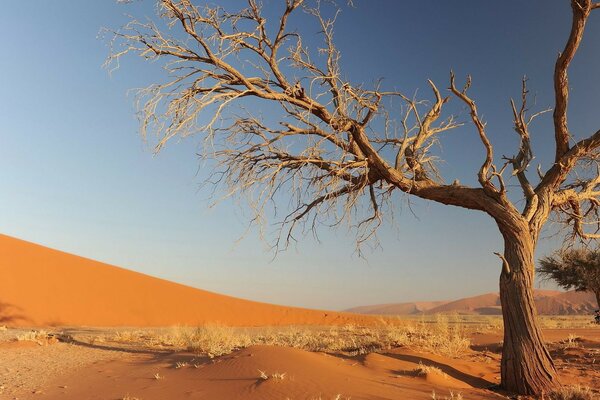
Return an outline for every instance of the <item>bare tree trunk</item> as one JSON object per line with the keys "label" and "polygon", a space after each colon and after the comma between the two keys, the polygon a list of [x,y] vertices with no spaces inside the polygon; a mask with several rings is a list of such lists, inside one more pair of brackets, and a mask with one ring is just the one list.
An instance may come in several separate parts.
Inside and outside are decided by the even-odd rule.
{"label": "bare tree trunk", "polygon": [[524,395],[539,395],[545,393],[559,386],[556,369],[550,355],[544,343],[542,333],[537,321],[537,314],[533,294],[535,241],[528,232],[512,232],[508,234],[503,231],[505,241],[504,262],[503,270],[500,277],[500,297],[502,308],[504,324],[504,340],[501,367],[501,386],[506,390]]}
{"label": "bare tree trunk", "polygon": [[595,294],[597,304],[597,308],[600,309],[600,291],[596,291],[594,292]]}

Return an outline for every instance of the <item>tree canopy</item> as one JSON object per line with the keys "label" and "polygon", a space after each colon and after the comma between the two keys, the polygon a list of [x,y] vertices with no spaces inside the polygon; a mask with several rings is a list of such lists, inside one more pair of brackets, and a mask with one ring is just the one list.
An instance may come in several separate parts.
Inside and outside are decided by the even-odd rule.
{"label": "tree canopy", "polygon": [[560,286],[568,290],[573,289],[577,291],[590,291],[595,294],[600,308],[600,249],[586,250],[588,249],[570,249],[559,251],[552,255],[545,257],[540,260],[537,272],[546,279],[554,280]]}
{"label": "tree canopy", "polygon": [[[298,232],[314,231],[317,226],[334,226],[351,219],[358,230],[358,244],[370,238],[396,204],[393,193],[402,193],[427,200],[486,213],[495,221],[504,240],[504,253],[496,253],[501,260],[500,291],[504,322],[504,341],[501,371],[503,388],[522,394],[540,394],[558,386],[557,373],[537,322],[533,294],[535,249],[541,230],[551,216],[571,229],[568,239],[600,240],[600,129],[574,134],[567,121],[570,89],[568,70],[579,48],[591,13],[600,7],[600,3],[589,0],[571,0],[571,31],[554,64],[554,108],[546,110],[532,110],[526,78],[520,84],[521,96],[509,103],[518,144],[513,154],[500,157],[470,89],[473,83],[470,75],[460,82],[450,70],[446,91],[429,79],[429,97],[422,99],[385,86],[383,81],[367,84],[346,80],[334,38],[334,24],[339,12],[333,3],[307,0],[286,0],[279,3],[279,15],[267,18],[259,1],[249,0],[244,8],[230,11],[219,6],[199,5],[189,0],[159,0],[158,15],[163,24],[133,19],[115,34],[107,64],[118,65],[119,58],[130,53],[161,64],[166,71],[161,80],[139,91],[142,134],[152,131],[158,134],[157,152],[172,138],[197,134],[205,144],[204,156],[215,167],[207,180],[224,190],[225,196],[244,195],[254,212],[253,222],[262,222],[267,212],[285,208],[274,248],[286,247]],[[469,127],[480,144],[479,155],[467,148],[479,161],[473,175],[478,179],[473,185],[446,178],[439,171],[444,168],[436,148],[449,131]],[[545,169],[530,170],[534,155],[530,132],[532,122],[546,111],[552,111],[553,163]],[[306,46],[301,25],[310,19],[323,40],[319,46]],[[463,124],[447,105],[452,102],[467,110],[468,118]],[[521,203],[508,193],[513,186],[520,193]]]}

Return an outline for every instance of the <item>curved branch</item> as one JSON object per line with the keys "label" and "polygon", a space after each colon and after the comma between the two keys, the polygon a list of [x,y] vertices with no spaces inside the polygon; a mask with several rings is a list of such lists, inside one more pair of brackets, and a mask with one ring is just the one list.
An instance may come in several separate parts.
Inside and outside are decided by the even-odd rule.
{"label": "curved branch", "polygon": [[564,155],[569,149],[569,141],[570,135],[567,122],[567,113],[569,92],[568,81],[568,68],[577,51],[582,39],[587,19],[592,8],[592,2],[589,0],[571,0],[572,14],[572,24],[570,34],[564,49],[556,61],[554,75],[555,109],[553,115],[555,134],[556,149],[555,156],[555,162],[559,162]]}
{"label": "curved branch", "polygon": [[478,173],[478,180],[481,185],[488,194],[493,195],[498,194],[498,191],[491,181],[490,178],[490,170],[492,166],[494,157],[493,152],[493,147],[487,136],[485,129],[485,125],[480,119],[475,102],[466,94],[471,84],[471,80],[470,76],[467,77],[467,81],[461,92],[455,87],[455,77],[453,72],[450,73],[450,89],[454,95],[460,99],[469,107],[471,119],[477,130],[481,141],[484,146],[486,153],[485,159]]}

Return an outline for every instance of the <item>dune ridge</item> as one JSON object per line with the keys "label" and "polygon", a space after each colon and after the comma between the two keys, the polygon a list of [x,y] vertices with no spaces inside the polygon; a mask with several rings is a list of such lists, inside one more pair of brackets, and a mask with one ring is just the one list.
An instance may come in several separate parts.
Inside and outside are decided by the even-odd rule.
{"label": "dune ridge", "polygon": [[233,326],[308,325],[371,324],[375,319],[356,315],[281,306],[245,300],[210,292],[157,278],[45,247],[22,240],[0,234],[0,325],[19,326],[156,326],[218,324]]}
{"label": "dune ridge", "polygon": [[[395,303],[354,307],[344,311],[348,312],[375,315],[413,315],[422,314],[453,313],[483,315],[501,315],[501,307],[498,293],[488,293],[480,295],[451,301]],[[544,315],[589,315],[597,308],[593,293],[571,291],[565,292],[553,290],[535,290],[534,297],[539,314]]]}

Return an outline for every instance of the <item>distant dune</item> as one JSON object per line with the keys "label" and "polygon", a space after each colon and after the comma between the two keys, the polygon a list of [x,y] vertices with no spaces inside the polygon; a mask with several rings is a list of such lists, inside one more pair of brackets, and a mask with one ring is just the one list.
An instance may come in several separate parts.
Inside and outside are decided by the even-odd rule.
{"label": "distant dune", "polygon": [[433,301],[431,302],[420,302],[398,303],[384,304],[364,306],[355,307],[347,310],[349,312],[363,314],[392,315],[407,315],[424,313],[431,309],[449,303],[446,301]]}
{"label": "distant dune", "polygon": [[[501,315],[500,299],[498,293],[488,293],[482,295],[451,301],[419,302],[386,304],[356,307],[346,310],[347,312],[377,315],[412,315],[421,314],[452,313],[486,315]],[[596,307],[595,296],[591,293],[554,291],[550,290],[536,290],[534,294],[538,312],[543,315],[590,315]]]}
{"label": "distant dune", "polygon": [[244,300],[197,289],[123,269],[6,236],[0,234],[0,325],[21,326],[75,325],[80,326],[147,326],[196,325],[208,323],[241,326],[259,326],[301,324],[323,325],[334,324],[367,324],[373,322],[372,318],[348,314],[279,306]]}

